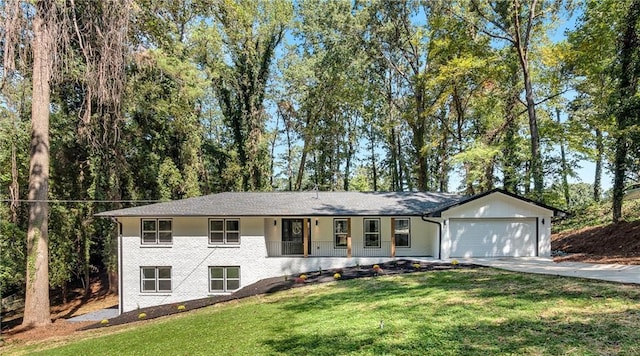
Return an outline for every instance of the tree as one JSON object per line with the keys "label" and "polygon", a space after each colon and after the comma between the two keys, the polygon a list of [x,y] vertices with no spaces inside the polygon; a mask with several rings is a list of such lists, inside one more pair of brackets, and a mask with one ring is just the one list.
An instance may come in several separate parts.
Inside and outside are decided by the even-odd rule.
{"label": "tree", "polygon": [[[489,36],[495,40],[506,42],[516,54],[519,61],[525,95],[525,102],[529,123],[530,145],[530,169],[534,187],[533,192],[536,199],[541,200],[544,187],[544,180],[536,106],[533,77],[531,65],[531,55],[535,40],[535,36],[543,34],[545,27],[550,25],[556,17],[561,8],[563,1],[551,0],[547,1],[529,0],[512,0],[495,3],[486,3],[475,0],[469,0],[468,5],[452,9],[460,17],[473,24],[477,30]],[[471,15],[465,14],[469,9]]]}
{"label": "tree", "polygon": [[[30,12],[34,13],[30,24],[34,39],[30,44],[32,55],[31,73],[25,68],[18,68],[24,77],[31,77],[32,85],[31,110],[31,134],[29,180],[29,214],[27,236],[26,292],[23,325],[30,327],[50,324],[49,303],[49,280],[48,219],[49,167],[50,163],[49,116],[51,100],[51,82],[59,78],[71,67],[63,58],[75,64],[74,45],[83,53],[84,66],[72,70],[84,70],[88,93],[86,97],[87,109],[96,102],[100,105],[106,104],[118,108],[118,89],[122,82],[119,77],[123,43],[118,43],[123,30],[121,20],[126,18],[128,11],[127,2],[106,1],[97,5],[109,9],[114,8],[118,11],[100,11],[94,19],[112,18],[97,23],[89,21],[81,23],[76,11],[75,1],[66,2],[40,0],[33,3],[23,4],[20,0],[5,2],[4,61],[3,66],[5,73],[4,81],[15,69],[15,49],[21,47],[19,34],[23,31],[28,31]],[[84,41],[83,34],[92,33],[97,25],[114,26],[102,29],[101,47],[92,48],[90,43]],[[89,109],[85,118],[92,118]]]}
{"label": "tree", "polygon": [[620,32],[620,24],[630,1],[606,0],[591,0],[585,2],[583,13],[578,20],[576,28],[567,34],[568,47],[564,53],[564,67],[571,76],[571,84],[578,94],[570,105],[570,116],[568,121],[569,145],[573,150],[582,153],[595,162],[593,193],[594,200],[599,201],[602,196],[602,175],[606,162],[607,150],[610,146],[608,140],[615,130],[613,112],[610,108],[610,99],[617,83],[611,71],[616,57],[616,43]]}
{"label": "tree", "polygon": [[[638,139],[638,133],[640,125],[640,100],[637,89],[640,78],[640,38],[638,34],[640,27],[640,0],[634,0],[630,5],[624,18],[618,44],[618,53],[616,67],[616,72],[618,79],[618,85],[613,97],[616,113],[616,126],[614,169],[613,200],[613,221],[618,222],[622,217],[622,205],[627,171],[630,164],[630,148],[634,138]],[[634,156],[639,155],[635,151]]]}
{"label": "tree", "polygon": [[[265,188],[266,176],[267,145],[264,136],[266,117],[264,107],[264,98],[276,47],[281,41],[292,13],[292,5],[285,1],[243,1],[219,0],[212,3],[210,13],[214,18],[203,22],[200,31],[205,33],[198,45],[202,48],[197,60],[208,69],[212,86],[227,124],[231,129],[235,150],[240,168],[241,186],[243,190],[260,190]],[[215,43],[216,39],[220,39],[223,44]]]}

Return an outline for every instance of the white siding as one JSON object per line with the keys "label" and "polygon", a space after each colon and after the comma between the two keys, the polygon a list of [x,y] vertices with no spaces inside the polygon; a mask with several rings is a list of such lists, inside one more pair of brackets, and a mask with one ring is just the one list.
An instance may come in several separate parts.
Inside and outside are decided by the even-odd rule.
{"label": "white siding", "polygon": [[[550,256],[550,228],[553,211],[509,196],[501,193],[497,192],[443,212],[442,217],[444,223],[442,243],[442,258],[460,257],[515,256],[530,256],[535,255],[535,245],[531,246],[532,240],[535,244],[537,233],[537,250],[538,256]],[[495,245],[484,245],[479,242],[493,240]],[[495,234],[495,230],[504,232]],[[520,224],[526,220],[526,225]],[[466,241],[460,240],[471,239]]]}
{"label": "white siding", "polygon": [[[390,257],[370,258],[289,258],[283,257],[267,258],[265,231],[268,231],[269,240],[278,238],[280,220],[274,228],[273,218],[240,218],[241,242],[240,246],[212,246],[208,244],[208,217],[173,217],[173,244],[168,246],[140,245],[140,218],[127,218],[120,219],[123,225],[121,252],[121,310],[126,312],[140,308],[163,304],[180,302],[209,296],[208,283],[208,266],[241,266],[241,288],[265,278],[288,275],[290,276],[320,268],[330,269],[361,264],[371,264],[387,261]],[[172,270],[172,291],[168,293],[142,293],[140,285],[140,268],[144,266],[170,266]],[[312,229],[316,225],[312,218]]]}

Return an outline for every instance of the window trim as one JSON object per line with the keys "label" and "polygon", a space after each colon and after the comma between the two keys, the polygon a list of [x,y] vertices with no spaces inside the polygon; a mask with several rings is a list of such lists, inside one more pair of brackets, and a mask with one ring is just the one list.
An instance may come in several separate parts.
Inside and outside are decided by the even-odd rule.
{"label": "window trim", "polygon": [[[381,248],[381,219],[379,218],[364,218],[363,221],[363,247],[367,249],[380,248]],[[377,221],[377,225],[378,231],[376,232],[367,232],[366,229],[367,225],[367,221]],[[377,235],[377,245],[367,246],[367,236],[370,235]]]}
{"label": "window trim", "polygon": [[[240,218],[208,218],[208,245],[240,245],[241,241],[241,233]],[[212,221],[221,221],[223,226],[222,225],[223,230],[212,230],[211,225]],[[227,221],[237,221],[238,226],[238,230],[227,230]],[[222,233],[223,239],[222,241],[212,241],[212,233],[214,232]],[[230,232],[237,233],[238,237],[236,242],[228,242],[228,233]]]}
{"label": "window trim", "polygon": [[[209,275],[208,282],[209,286],[208,287],[209,293],[231,293],[236,291],[242,288],[241,281],[241,266],[208,266]],[[212,270],[215,268],[221,268],[223,271],[223,278],[217,278],[214,280],[221,280],[223,283],[223,290],[214,290],[211,288],[211,284],[214,279],[212,276]],[[237,268],[238,272],[238,278],[228,278],[228,268]],[[228,280],[238,280],[238,289],[228,289]]]}
{"label": "window trim", "polygon": [[[173,275],[171,266],[140,266],[140,293],[172,293],[173,284],[172,281]],[[166,281],[168,280],[171,286],[169,290],[159,290],[160,281]],[[144,269],[154,269],[154,279],[144,277]],[[144,285],[144,281],[151,281],[152,279],[154,282],[154,290],[145,290]],[[159,269],[168,269],[170,277],[168,278],[160,278]]]}
{"label": "window trim", "polygon": [[[140,241],[141,245],[151,246],[156,245],[168,246],[173,244],[173,222],[171,218],[141,218],[140,227]],[[160,232],[169,232],[171,240],[168,242],[160,242]],[[144,237],[145,233],[151,233],[152,231],[155,235],[155,242],[145,242]],[[151,221],[155,222],[155,230],[144,230],[144,223],[147,221]],[[168,221],[170,224],[170,230],[160,230],[160,221]]]}
{"label": "window trim", "polygon": [[[393,231],[393,235],[394,243],[397,248],[411,248],[411,218],[395,218],[394,220]],[[396,238],[396,234],[398,234],[398,231],[395,224],[396,224],[398,220],[406,220],[408,221],[408,225],[407,240],[407,244],[406,246],[402,245],[398,245]]]}
{"label": "window trim", "polygon": [[[333,235],[334,249],[347,249],[348,246],[347,239],[349,236],[349,231],[350,219],[348,218],[334,218],[333,221]],[[344,221],[346,222],[347,230],[346,232],[339,232],[341,233],[336,232],[336,223],[339,221]],[[337,240],[338,242],[338,235],[345,235],[345,241],[344,245],[338,245]]]}

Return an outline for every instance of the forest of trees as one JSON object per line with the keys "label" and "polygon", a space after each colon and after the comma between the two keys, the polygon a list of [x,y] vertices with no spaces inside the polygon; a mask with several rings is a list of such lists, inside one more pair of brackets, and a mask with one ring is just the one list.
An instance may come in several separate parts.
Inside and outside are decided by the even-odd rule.
{"label": "forest of trees", "polygon": [[[604,199],[613,201],[612,221],[620,221],[624,187],[640,180],[640,0],[502,0],[395,1],[253,0],[5,0],[1,3],[0,54],[0,293],[27,293],[27,311],[48,299],[48,286],[65,290],[72,281],[88,286],[90,276],[101,269],[115,276],[116,226],[110,221],[93,217],[98,212],[136,205],[226,191],[319,190],[398,191],[441,191],[475,194],[497,187],[570,211]],[[595,166],[593,175],[576,184],[577,170],[586,162]],[[614,176],[611,191],[603,192],[603,177]],[[25,323],[40,325],[48,320],[29,316],[25,313]]]}

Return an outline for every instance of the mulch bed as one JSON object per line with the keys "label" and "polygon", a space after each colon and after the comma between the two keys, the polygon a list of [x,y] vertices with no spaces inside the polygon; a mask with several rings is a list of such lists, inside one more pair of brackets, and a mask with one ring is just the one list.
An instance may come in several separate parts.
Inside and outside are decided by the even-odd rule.
{"label": "mulch bed", "polygon": [[[108,320],[108,324],[97,323],[86,326],[79,330],[84,330],[117,325],[151,319],[209,306],[220,303],[263,294],[268,294],[293,288],[301,287],[311,283],[324,283],[334,281],[334,273],[340,273],[340,280],[346,280],[358,278],[400,274],[416,272],[435,271],[466,268],[481,268],[482,266],[473,264],[461,263],[454,265],[450,263],[436,262],[421,262],[406,260],[399,260],[378,264],[381,269],[373,269],[374,265],[349,267],[338,269],[327,270],[304,273],[307,277],[305,281],[301,281],[298,277],[289,278],[279,277],[264,279],[243,288],[229,295],[208,297],[184,302],[179,302],[144,308],[124,313],[114,318]],[[143,318],[139,317],[143,312],[147,316]],[[415,268],[414,264],[420,264],[419,268]],[[179,309],[180,305],[185,307]]]}

